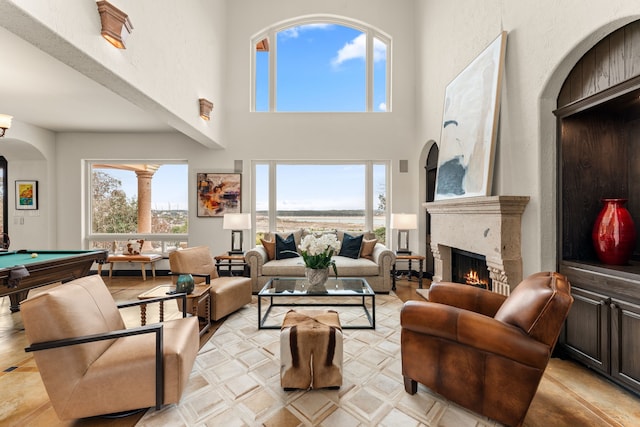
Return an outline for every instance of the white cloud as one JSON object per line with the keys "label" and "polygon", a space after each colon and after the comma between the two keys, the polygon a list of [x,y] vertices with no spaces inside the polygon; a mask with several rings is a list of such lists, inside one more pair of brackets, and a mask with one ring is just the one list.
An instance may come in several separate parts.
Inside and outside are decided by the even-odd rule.
{"label": "white cloud", "polygon": [[325,30],[333,26],[332,24],[320,23],[314,24],[307,24],[288,28],[280,32],[280,34],[287,38],[297,38],[302,33],[306,31],[314,30],[318,29],[321,30]]}
{"label": "white cloud", "polygon": [[[366,34],[363,33],[359,35],[351,41],[345,44],[338,52],[331,62],[334,67],[338,67],[342,63],[352,59],[364,59],[366,54]],[[379,40],[374,38],[374,63],[387,58],[386,57],[386,45]]]}
{"label": "white cloud", "polygon": [[381,102],[378,106],[378,110],[381,111],[387,111],[386,103],[385,102]]}

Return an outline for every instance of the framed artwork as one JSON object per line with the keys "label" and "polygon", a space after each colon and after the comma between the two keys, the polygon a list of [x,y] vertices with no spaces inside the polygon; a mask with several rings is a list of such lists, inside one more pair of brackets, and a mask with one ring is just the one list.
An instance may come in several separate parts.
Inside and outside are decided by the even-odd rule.
{"label": "framed artwork", "polygon": [[197,173],[197,217],[222,217],[227,213],[241,213],[241,173]]}
{"label": "framed artwork", "polygon": [[38,210],[38,181],[22,180],[17,180],[15,183],[16,205],[16,210]]}
{"label": "framed artwork", "polygon": [[493,175],[493,169],[500,105],[500,91],[503,72],[507,33],[503,31],[488,47],[465,68],[446,88],[436,182],[435,200],[490,195]]}

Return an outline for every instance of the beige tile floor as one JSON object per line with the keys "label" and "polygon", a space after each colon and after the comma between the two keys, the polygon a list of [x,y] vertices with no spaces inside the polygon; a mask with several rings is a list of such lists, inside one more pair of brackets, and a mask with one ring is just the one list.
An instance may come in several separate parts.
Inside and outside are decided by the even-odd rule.
{"label": "beige tile floor", "polygon": [[[315,425],[426,425],[440,426],[494,425],[462,410],[447,410],[448,404],[433,396],[424,388],[419,389],[416,403],[407,399],[402,390],[397,390],[396,366],[398,361],[387,358],[381,371],[382,375],[363,388],[353,382],[339,391],[323,393],[325,400],[317,399],[317,394],[310,394],[313,399],[297,394],[287,397],[287,403],[274,411],[273,399],[278,398],[278,387],[255,387],[241,381],[237,385],[238,401],[219,413],[214,410],[216,423],[224,421],[226,425],[251,425],[255,424],[237,415],[238,411],[253,414],[256,425],[274,426]],[[640,425],[640,399],[572,362],[552,359],[525,421],[524,426],[629,426]],[[104,426],[161,425],[154,423],[152,411],[140,421],[143,414],[117,420],[95,418],[60,423],[51,407],[33,360],[23,349],[26,345],[19,313],[9,314],[8,298],[0,298],[0,388],[2,395],[0,402],[0,425],[67,426],[97,425]],[[190,386],[177,411],[175,405],[164,410],[168,417],[162,419],[162,425],[195,425],[187,421],[206,406],[222,408],[221,401],[229,402],[229,392],[214,399],[215,393],[206,395],[196,393],[196,389],[210,387],[216,383],[211,374],[201,375],[194,371]],[[225,340],[227,362],[247,366],[261,366],[253,380],[267,384],[274,379],[274,367],[270,360],[252,349],[243,347],[247,342],[238,342],[238,348],[232,351]],[[115,277],[106,281],[115,299],[121,301],[135,299],[139,293],[165,282],[166,278],[143,281],[135,277]],[[383,360],[394,340],[383,340],[372,347],[366,365],[352,360],[348,377],[357,372],[367,373],[372,371],[371,361]],[[210,341],[211,333],[204,337],[198,364],[203,367],[210,356],[218,357],[222,354],[215,345],[227,332],[221,330]],[[366,414],[380,410],[381,405],[370,405],[379,398],[382,390],[392,390],[393,397],[403,403],[389,409],[381,420]],[[253,321],[242,327],[242,315],[229,319],[229,325],[247,329],[262,348],[274,350],[268,334],[255,333]],[[400,280],[396,294],[403,300],[421,298],[415,294],[416,283]],[[139,323],[138,312],[130,310],[124,313],[128,324]],[[350,393],[348,410],[336,404],[340,397]],[[250,389],[251,399],[243,398],[242,390]],[[223,322],[218,322],[213,330],[220,328]],[[236,359],[228,354],[242,355]],[[186,419],[184,411],[192,416]]]}

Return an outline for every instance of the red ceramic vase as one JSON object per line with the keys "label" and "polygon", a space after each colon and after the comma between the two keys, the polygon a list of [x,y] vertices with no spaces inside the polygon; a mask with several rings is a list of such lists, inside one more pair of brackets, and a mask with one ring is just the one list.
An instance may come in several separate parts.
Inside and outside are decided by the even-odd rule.
{"label": "red ceramic vase", "polygon": [[636,240],[636,232],[634,223],[629,212],[624,206],[628,199],[602,199],[603,207],[598,216],[593,228],[592,237],[594,245],[597,255],[601,262],[613,265],[623,265],[627,263],[631,256],[635,248]]}

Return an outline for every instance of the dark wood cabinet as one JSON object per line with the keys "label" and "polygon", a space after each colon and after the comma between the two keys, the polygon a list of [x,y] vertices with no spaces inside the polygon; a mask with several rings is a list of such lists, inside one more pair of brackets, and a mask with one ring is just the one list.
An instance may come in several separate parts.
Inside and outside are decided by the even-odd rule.
{"label": "dark wood cabinet", "polygon": [[640,239],[638,239],[631,261],[625,265],[615,266],[602,264],[596,255],[591,236],[594,223],[601,209],[603,198],[623,198],[640,234],[640,42],[640,21],[634,21],[603,38],[577,62],[562,86],[557,99],[557,180],[557,256],[558,270],[567,276],[571,284],[574,301],[558,344],[559,351],[599,372],[620,385],[640,394]]}
{"label": "dark wood cabinet", "polygon": [[624,273],[595,264],[566,261],[561,263],[560,272],[567,276],[571,284],[574,301],[558,343],[558,347],[562,353],[586,365],[608,377],[613,381],[635,392],[640,394],[640,302],[638,298],[637,278],[634,274]]}

